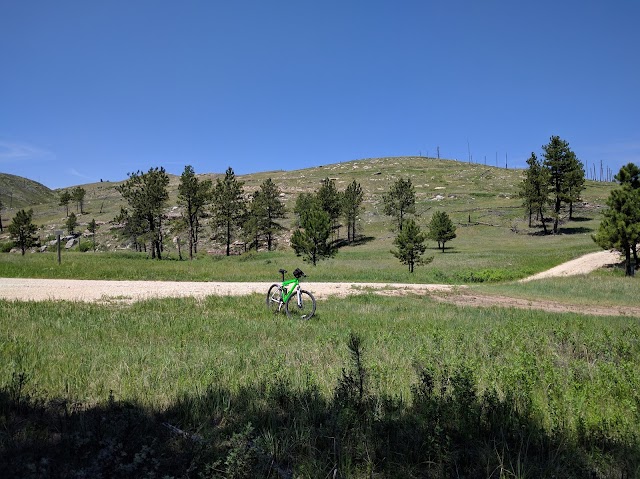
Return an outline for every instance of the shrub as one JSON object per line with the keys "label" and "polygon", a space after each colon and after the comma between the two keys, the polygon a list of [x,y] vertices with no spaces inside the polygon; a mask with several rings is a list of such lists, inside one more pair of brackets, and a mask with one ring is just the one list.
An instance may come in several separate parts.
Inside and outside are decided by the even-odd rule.
{"label": "shrub", "polygon": [[82,252],[92,251],[93,249],[93,243],[90,241],[80,241],[79,246],[79,251]]}
{"label": "shrub", "polygon": [[0,252],[5,253],[6,253],[10,252],[12,248],[14,248],[15,245],[13,241],[10,241],[6,242],[0,243]]}

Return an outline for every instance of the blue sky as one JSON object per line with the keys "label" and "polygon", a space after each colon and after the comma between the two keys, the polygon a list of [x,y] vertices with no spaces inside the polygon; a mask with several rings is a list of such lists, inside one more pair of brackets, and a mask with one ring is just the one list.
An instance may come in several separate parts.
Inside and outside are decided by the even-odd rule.
{"label": "blue sky", "polygon": [[626,162],[640,163],[640,4],[637,0],[435,1],[326,0],[164,1],[35,1],[4,0],[0,1],[0,172],[29,177],[54,189],[103,180],[121,181],[131,172],[160,166],[178,175],[189,164],[199,173],[219,173],[231,166],[237,174],[314,166],[372,157],[420,155],[456,159],[501,166],[522,167],[532,151],[539,155],[552,134],[561,136],[589,169],[602,162],[616,172]]}

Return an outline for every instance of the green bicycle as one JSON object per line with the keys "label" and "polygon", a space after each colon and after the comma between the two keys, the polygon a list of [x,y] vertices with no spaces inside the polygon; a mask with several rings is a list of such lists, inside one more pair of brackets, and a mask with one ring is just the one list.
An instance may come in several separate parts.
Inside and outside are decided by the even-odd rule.
{"label": "green bicycle", "polygon": [[295,279],[285,280],[285,276],[286,270],[280,269],[279,271],[282,275],[282,284],[272,284],[268,291],[266,301],[267,307],[275,314],[279,313],[283,307],[288,317],[295,317],[304,320],[308,320],[314,315],[316,308],[316,300],[310,292],[301,289],[300,284],[300,277],[307,277],[298,267],[293,273]]}

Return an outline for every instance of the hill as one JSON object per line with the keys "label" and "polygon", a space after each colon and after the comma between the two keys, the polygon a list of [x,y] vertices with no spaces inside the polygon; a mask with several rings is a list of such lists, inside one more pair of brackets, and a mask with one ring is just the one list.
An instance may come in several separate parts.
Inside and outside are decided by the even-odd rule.
{"label": "hill", "polygon": [[[419,157],[393,157],[357,160],[292,171],[271,171],[239,176],[247,195],[256,190],[265,179],[270,178],[280,188],[287,211],[291,212],[299,193],[316,191],[324,178],[332,178],[340,192],[354,180],[360,183],[364,192],[364,202],[358,228],[367,241],[356,248],[348,248],[340,253],[341,263],[359,271],[364,268],[375,277],[373,269],[398,268],[397,260],[390,254],[395,236],[390,218],[383,214],[382,196],[398,178],[410,178],[416,190],[416,220],[424,228],[435,210],[446,211],[457,226],[457,237],[445,255],[431,250],[428,255],[436,255],[429,276],[415,275],[416,280],[468,282],[517,278],[543,270],[584,253],[599,250],[590,236],[598,226],[602,207],[614,184],[588,181],[582,196],[583,202],[574,208],[574,222],[562,217],[560,234],[555,237],[541,237],[538,228],[529,228],[518,192],[524,171],[520,169],[507,169],[450,160]],[[114,250],[124,248],[126,244],[110,224],[125,203],[115,187],[123,182],[101,182],[81,185],[86,191],[84,214],[79,217],[80,229],[94,218],[100,226],[97,240],[101,249]],[[65,209],[58,205],[57,193],[48,203],[33,204],[35,223],[44,227],[40,231],[43,239],[49,239],[54,229],[64,229]],[[178,217],[180,212],[177,202],[179,176],[170,176],[170,198],[166,212],[171,217]],[[218,246],[211,242],[211,230],[205,226],[199,251],[218,250]],[[180,233],[172,228],[165,233],[168,256],[175,256],[177,249],[171,240]],[[288,246],[289,229],[280,239],[280,248],[288,254],[292,251]],[[4,209],[2,222],[7,223],[14,213]],[[205,173],[198,176],[215,180],[220,174]],[[289,228],[293,219],[291,215],[280,223]]]}
{"label": "hill", "polygon": [[27,208],[34,205],[45,204],[55,201],[56,197],[54,191],[39,183],[29,179],[5,173],[0,173],[0,200],[6,209],[14,209]]}

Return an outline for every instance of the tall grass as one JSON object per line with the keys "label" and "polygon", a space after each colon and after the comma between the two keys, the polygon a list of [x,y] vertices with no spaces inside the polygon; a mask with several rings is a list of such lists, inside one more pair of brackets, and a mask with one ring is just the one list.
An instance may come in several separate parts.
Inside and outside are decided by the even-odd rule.
{"label": "tall grass", "polygon": [[625,277],[623,268],[610,268],[596,271],[589,274],[570,277],[551,278],[523,283],[509,282],[494,284],[475,285],[474,290],[485,293],[506,295],[510,297],[528,299],[544,299],[570,305],[583,306],[638,307],[638,282],[636,278]]}
{"label": "tall grass", "polygon": [[[393,478],[418,473],[420,462],[427,459],[419,450],[440,454],[442,471],[432,477],[447,477],[456,465],[478,474],[476,461],[481,458],[493,467],[520,459],[537,476],[543,466],[558,472],[571,463],[564,441],[579,445],[581,454],[596,454],[580,464],[588,469],[609,461],[639,461],[640,413],[640,327],[636,321],[621,317],[598,318],[506,309],[464,309],[436,303],[421,297],[384,298],[369,295],[319,302],[318,317],[305,323],[267,314],[260,295],[243,298],[167,299],[116,306],[68,303],[0,302],[0,388],[12,401],[0,409],[12,432],[17,427],[12,412],[28,397],[32,404],[64,404],[72,416],[74,403],[100,412],[105,404],[134,404],[146,419],[150,410],[183,429],[213,441],[223,462],[216,466],[223,476],[231,470],[223,463],[246,449],[234,449],[232,436],[243,445],[259,443],[262,452],[270,443],[280,466],[306,477],[322,477],[330,472],[332,460],[351,476],[366,475],[367,468]],[[361,367],[355,368],[347,345],[351,334],[360,338]],[[327,424],[344,434],[338,445],[310,431],[316,430],[328,435]],[[485,450],[478,445],[486,440],[499,441],[500,450]],[[564,452],[556,464],[549,458],[555,447]],[[517,441],[539,441],[528,450]],[[469,457],[459,455],[457,447],[469,448]],[[357,386],[361,368],[366,391]],[[403,456],[407,466],[392,473]],[[629,470],[622,464],[615,464],[611,471]],[[626,448],[627,459],[614,445]],[[443,422],[434,430],[436,417]],[[414,418],[404,424],[400,417]]]}

